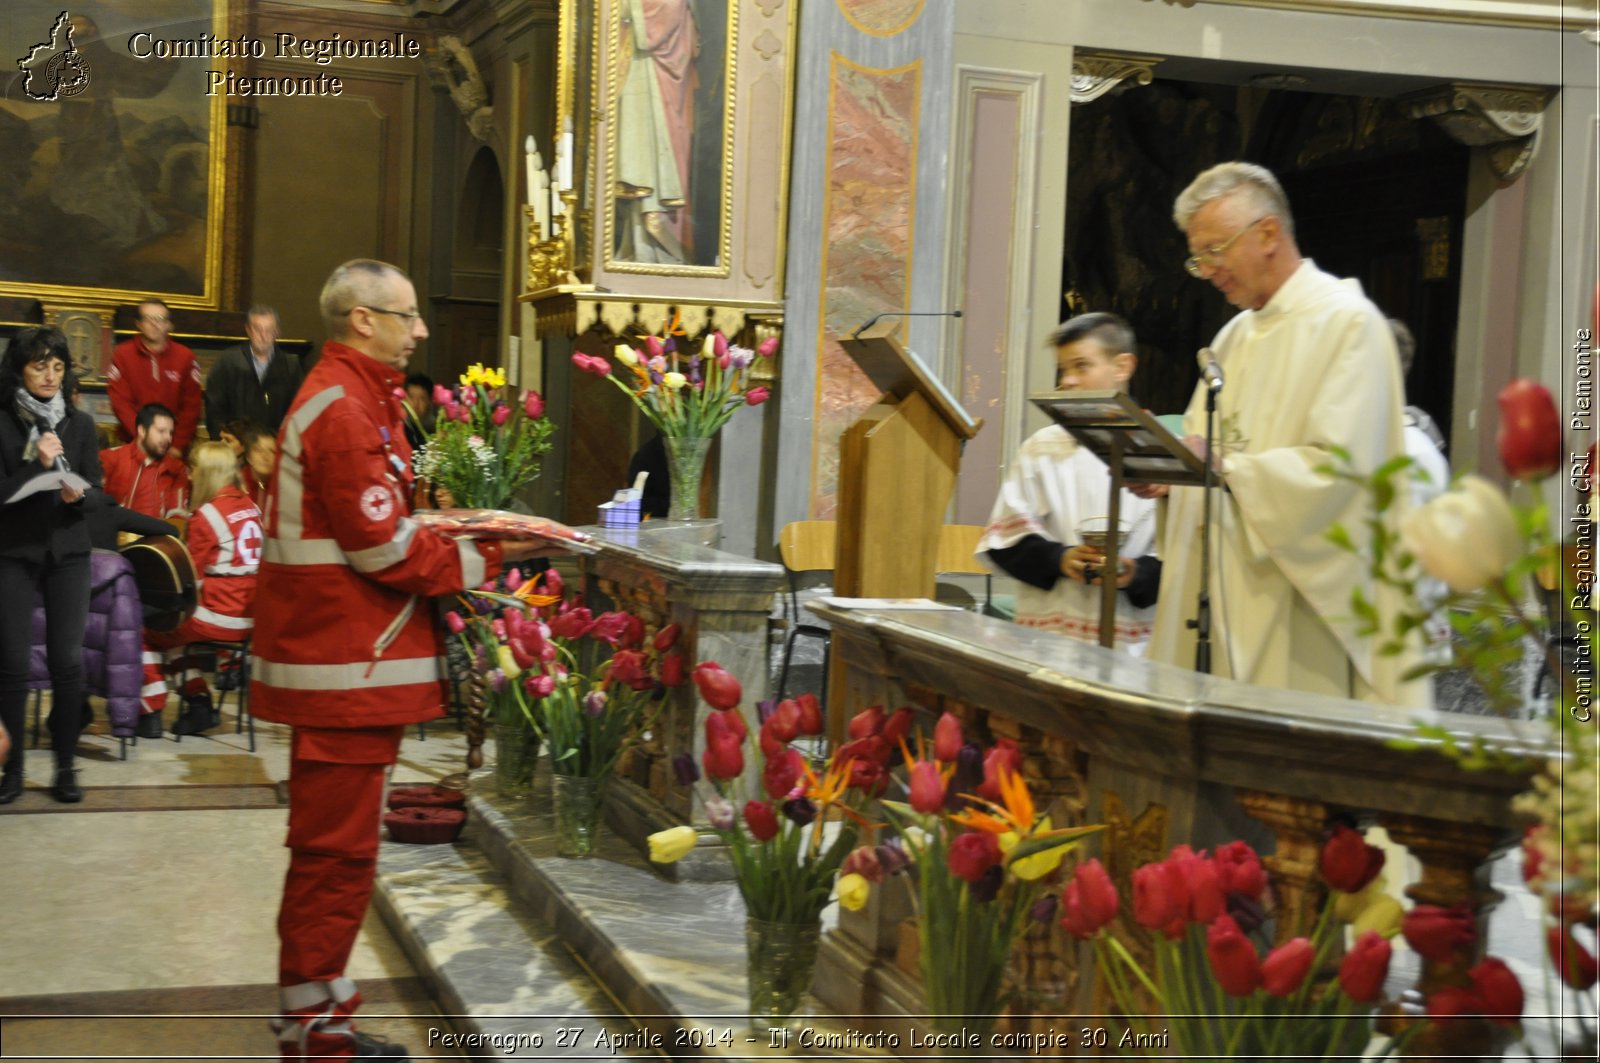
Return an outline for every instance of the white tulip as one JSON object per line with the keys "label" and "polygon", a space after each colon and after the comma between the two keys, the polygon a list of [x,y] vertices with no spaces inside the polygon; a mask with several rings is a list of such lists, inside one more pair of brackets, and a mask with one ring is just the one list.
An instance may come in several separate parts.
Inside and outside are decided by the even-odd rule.
{"label": "white tulip", "polygon": [[1466,475],[1448,491],[1408,514],[1400,525],[1401,542],[1414,555],[1424,571],[1460,594],[1474,591],[1501,577],[1524,550],[1515,513],[1498,487],[1480,476]]}

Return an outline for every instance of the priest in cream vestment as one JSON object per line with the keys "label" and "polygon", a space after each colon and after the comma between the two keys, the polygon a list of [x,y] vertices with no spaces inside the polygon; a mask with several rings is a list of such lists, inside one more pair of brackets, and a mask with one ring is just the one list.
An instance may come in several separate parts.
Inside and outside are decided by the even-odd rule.
{"label": "priest in cream vestment", "polygon": [[[1337,523],[1360,544],[1371,509],[1366,491],[1318,472],[1319,466],[1336,464],[1333,448],[1347,450],[1357,471],[1368,472],[1403,452],[1403,388],[1393,338],[1384,316],[1353,280],[1336,279],[1299,254],[1282,188],[1268,170],[1249,164],[1227,162],[1201,174],[1177,200],[1176,218],[1189,240],[1188,272],[1208,280],[1242,311],[1219,332],[1212,349],[1226,381],[1217,405],[1216,448],[1227,492],[1215,495],[1212,549],[1212,672],[1262,685],[1401,704],[1427,704],[1427,684],[1400,677],[1420,660],[1414,641],[1397,657],[1378,654],[1380,639],[1356,634],[1351,593],[1359,587],[1387,619],[1398,603],[1368,576],[1366,561],[1332,544],[1326,534]],[[1195,634],[1185,622],[1196,614],[1204,492],[1198,488],[1175,488],[1170,493],[1165,524],[1163,581],[1149,656],[1187,668],[1194,664]],[[1205,390],[1202,382],[1186,411],[1184,430],[1200,451],[1205,429]]]}

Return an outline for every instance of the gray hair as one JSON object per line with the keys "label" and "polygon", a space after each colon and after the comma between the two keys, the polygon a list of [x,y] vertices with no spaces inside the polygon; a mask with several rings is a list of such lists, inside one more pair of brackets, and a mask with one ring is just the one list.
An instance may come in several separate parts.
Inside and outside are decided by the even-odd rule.
{"label": "gray hair", "polygon": [[370,259],[354,259],[346,262],[335,269],[324,284],[319,301],[319,307],[328,333],[335,338],[349,335],[349,311],[357,306],[371,306],[381,301],[386,293],[381,289],[388,278],[409,279],[404,271],[390,264]]}
{"label": "gray hair", "polygon": [[276,310],[271,306],[263,304],[253,304],[248,309],[246,315],[247,319],[261,317],[271,317],[276,322],[280,319]]}
{"label": "gray hair", "polygon": [[1226,162],[1214,166],[1199,174],[1176,199],[1173,217],[1179,229],[1186,231],[1194,215],[1206,204],[1225,197],[1239,196],[1252,207],[1252,213],[1259,217],[1274,216],[1278,218],[1284,231],[1292,238],[1294,234],[1294,224],[1285,193],[1275,176],[1263,166],[1242,162]]}
{"label": "gray hair", "polygon": [[1404,322],[1396,318],[1388,318],[1388,323],[1393,334],[1402,372],[1402,378],[1409,374],[1415,356],[1416,342],[1412,332]]}

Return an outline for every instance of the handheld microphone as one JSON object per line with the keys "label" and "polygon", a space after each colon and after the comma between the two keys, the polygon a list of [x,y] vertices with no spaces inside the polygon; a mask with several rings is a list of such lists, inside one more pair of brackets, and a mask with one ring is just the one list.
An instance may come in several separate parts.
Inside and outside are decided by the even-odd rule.
{"label": "handheld microphone", "polygon": [[1224,386],[1224,375],[1215,358],[1214,352],[1208,347],[1204,347],[1197,352],[1197,360],[1201,368],[1203,381],[1207,389],[1213,393],[1220,392]]}
{"label": "handheld microphone", "polygon": [[963,316],[963,310],[957,309],[952,311],[940,312],[882,312],[874,315],[852,332],[850,338],[858,338],[861,333],[881,319],[887,317],[936,316],[945,316],[959,318]]}

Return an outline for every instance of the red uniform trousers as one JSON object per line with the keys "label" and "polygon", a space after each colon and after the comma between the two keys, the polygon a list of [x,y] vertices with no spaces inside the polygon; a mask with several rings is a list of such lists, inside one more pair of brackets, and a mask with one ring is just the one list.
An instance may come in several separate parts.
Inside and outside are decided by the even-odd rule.
{"label": "red uniform trousers", "polygon": [[404,726],[366,729],[333,730],[296,727],[292,733],[287,846],[292,850],[278,921],[280,944],[280,990],[283,1018],[276,1024],[283,1060],[348,1058],[353,1050],[351,1017],[361,998],[344,971],[366,913],[374,884],[386,775],[397,759]]}

